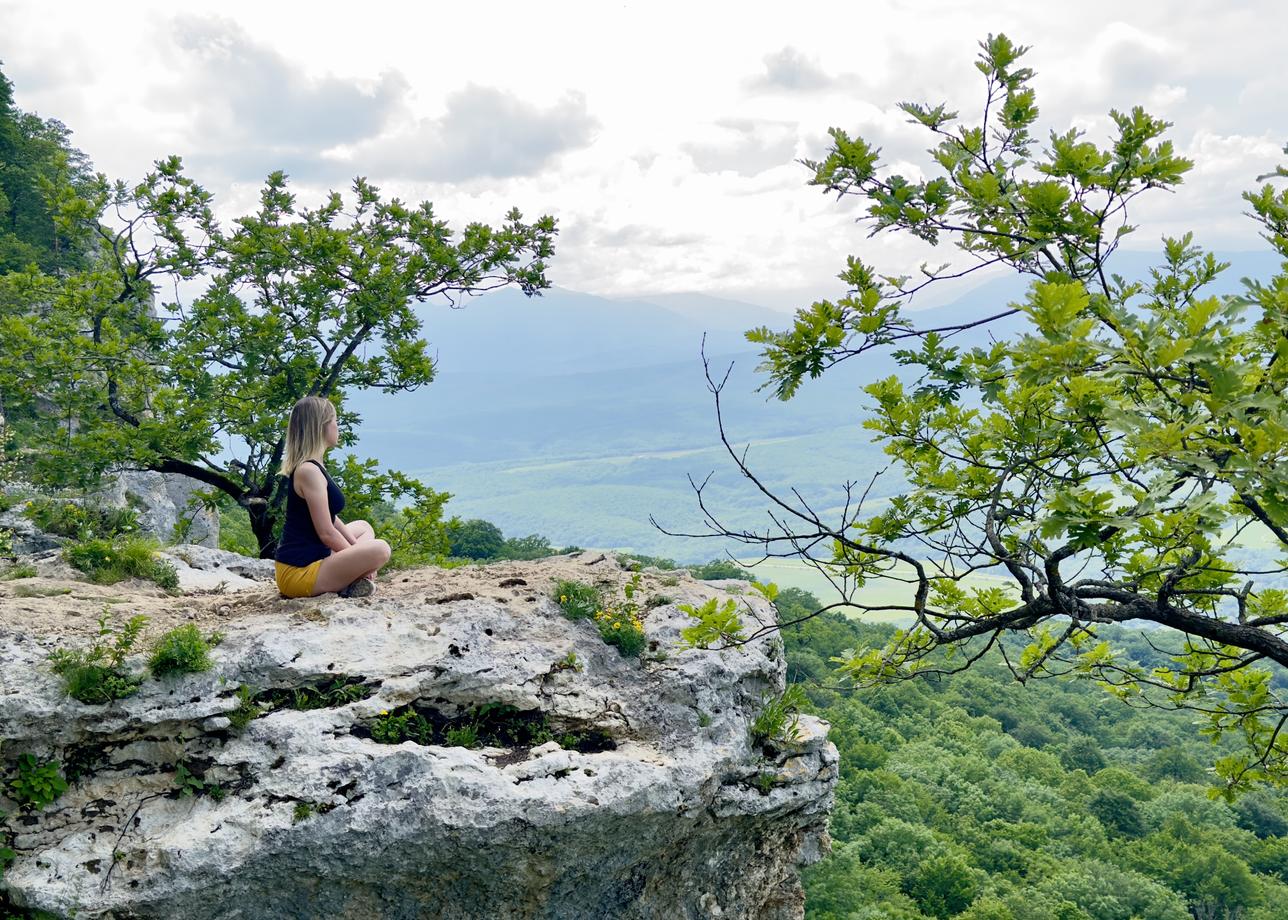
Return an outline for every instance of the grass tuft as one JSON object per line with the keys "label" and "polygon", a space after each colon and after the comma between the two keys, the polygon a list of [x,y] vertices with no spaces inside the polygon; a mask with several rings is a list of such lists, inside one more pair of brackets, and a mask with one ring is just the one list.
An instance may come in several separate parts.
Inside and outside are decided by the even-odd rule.
{"label": "grass tuft", "polygon": [[153,581],[167,591],[176,591],[178,587],[178,575],[173,566],[156,558],[157,543],[153,540],[139,537],[120,537],[115,539],[97,538],[67,545],[63,551],[64,558],[74,567],[87,575],[92,582],[99,584],[113,584],[132,577]]}
{"label": "grass tuft", "polygon": [[148,665],[153,675],[158,678],[180,674],[208,671],[213,664],[210,654],[211,649],[221,641],[222,635],[216,632],[205,638],[195,625],[187,624],[173,629],[163,635],[154,643]]}

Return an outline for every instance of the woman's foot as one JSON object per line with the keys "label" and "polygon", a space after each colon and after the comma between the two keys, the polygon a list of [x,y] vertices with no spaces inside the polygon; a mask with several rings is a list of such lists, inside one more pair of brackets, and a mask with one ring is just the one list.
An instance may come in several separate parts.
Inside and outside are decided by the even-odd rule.
{"label": "woman's foot", "polygon": [[347,598],[360,598],[370,596],[374,590],[374,583],[368,578],[364,576],[357,579],[341,591],[337,592],[340,597]]}

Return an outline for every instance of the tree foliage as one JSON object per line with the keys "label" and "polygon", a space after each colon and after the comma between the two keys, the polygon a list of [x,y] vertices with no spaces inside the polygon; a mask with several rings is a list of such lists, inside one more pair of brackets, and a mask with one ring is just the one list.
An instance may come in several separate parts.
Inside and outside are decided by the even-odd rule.
{"label": "tree foliage", "polygon": [[90,178],[89,164],[84,154],[69,144],[70,131],[61,122],[21,111],[14,103],[12,83],[0,72],[0,273],[36,266],[42,271],[54,273],[81,266],[84,253],[70,238],[59,232],[45,194],[47,188],[60,184],[83,186]]}
{"label": "tree foliage", "polygon": [[[752,330],[747,338],[761,345],[766,385],[783,400],[838,363],[878,350],[892,355],[903,371],[865,387],[873,409],[868,423],[906,488],[878,509],[850,487],[839,520],[817,513],[798,494],[770,497],[773,525],[762,532],[729,530],[704,507],[711,530],[783,555],[801,554],[848,583],[851,604],[864,609],[863,584],[878,577],[903,579],[909,586],[906,602],[890,606],[915,622],[882,646],[854,651],[839,667],[857,685],[967,667],[1009,633],[1026,633],[1030,643],[1007,663],[1019,679],[1071,673],[1094,678],[1125,700],[1195,707],[1207,715],[1205,732],[1239,735],[1246,745],[1217,762],[1218,775],[1232,792],[1262,780],[1288,782],[1288,700],[1265,664],[1288,665],[1288,593],[1278,587],[1286,563],[1250,558],[1247,548],[1259,541],[1288,550],[1288,403],[1288,271],[1248,284],[1240,296],[1216,296],[1208,288],[1225,267],[1187,236],[1164,240],[1162,261],[1141,281],[1113,274],[1113,252],[1130,231],[1129,208],[1141,194],[1176,188],[1191,166],[1164,137],[1169,125],[1139,109],[1111,112],[1112,135],[1101,143],[1074,129],[1040,136],[1032,70],[1020,64],[1026,49],[999,35],[985,40],[977,65],[985,87],[982,119],[966,123],[944,105],[903,103],[900,107],[934,144],[924,178],[906,178],[882,166],[879,149],[836,128],[826,157],[810,163],[813,184],[843,199],[859,199],[872,233],[893,232],[954,249],[964,266],[923,267],[921,278],[884,276],[854,256],[842,274],[849,294],[802,309],[788,331]],[[991,266],[1003,266],[1031,280],[1025,297],[940,328],[921,328],[907,304],[916,291]],[[1170,660],[1147,669],[1098,636],[1102,623],[1153,623],[1173,630]],[[1268,184],[1243,196],[1270,245],[1288,259],[1288,192]],[[1007,587],[974,587],[968,577],[977,571],[1003,576]],[[1020,333],[993,341],[980,334],[1005,319]],[[957,647],[957,658],[934,658],[940,647]],[[731,446],[740,470],[762,485]],[[708,373],[719,411],[720,387]]]}
{"label": "tree foliage", "polygon": [[[60,231],[94,254],[91,266],[63,276],[34,269],[0,275],[0,398],[22,404],[34,421],[24,439],[42,446],[29,454],[28,475],[41,482],[90,481],[107,469],[132,468],[187,475],[245,507],[261,552],[271,554],[284,497],[277,470],[284,445],[285,419],[295,401],[308,394],[329,397],[340,411],[343,444],[352,443],[358,416],[344,407],[345,394],[357,389],[413,390],[433,380],[434,368],[414,305],[422,300],[460,297],[515,283],[530,296],[548,287],[544,265],[553,252],[556,222],[546,215],[529,224],[513,209],[497,228],[474,222],[457,234],[427,201],[413,207],[383,196],[366,179],[356,178],[348,198],[332,191],[317,207],[301,207],[280,171],[267,177],[257,210],[224,229],[214,217],[211,196],[171,157],[134,187],[99,176],[86,189],[64,182],[48,192]],[[389,478],[385,498],[392,500],[407,483]]]}

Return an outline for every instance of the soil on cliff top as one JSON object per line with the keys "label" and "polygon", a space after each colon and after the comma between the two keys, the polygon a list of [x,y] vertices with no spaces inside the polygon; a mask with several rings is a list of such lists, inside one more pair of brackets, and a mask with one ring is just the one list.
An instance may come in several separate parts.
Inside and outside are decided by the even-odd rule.
{"label": "soil on cliff top", "polygon": [[[273,581],[257,582],[254,588],[233,591],[206,590],[170,595],[152,583],[134,579],[107,586],[90,583],[60,560],[40,561],[36,577],[0,581],[0,633],[15,632],[33,636],[95,636],[104,610],[109,610],[116,625],[139,613],[148,618],[144,636],[159,634],[178,625],[194,623],[204,630],[215,631],[230,623],[261,617],[295,616],[303,621],[321,616],[319,603],[336,600],[334,593],[311,598],[289,599],[280,596]],[[447,568],[429,567],[381,573],[373,598],[347,601],[356,605],[388,600],[432,604],[470,597],[497,600],[513,606],[528,606],[550,597],[557,582],[564,579],[611,586],[616,592],[632,575],[620,567],[612,554],[586,552],[572,556],[525,562],[503,562]],[[677,578],[689,584],[698,584],[685,572],[642,572],[639,601],[677,586]]]}

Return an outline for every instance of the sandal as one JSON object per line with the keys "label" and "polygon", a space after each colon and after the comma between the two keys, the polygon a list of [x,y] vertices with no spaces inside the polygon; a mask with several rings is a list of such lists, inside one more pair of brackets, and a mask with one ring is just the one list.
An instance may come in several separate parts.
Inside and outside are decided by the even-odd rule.
{"label": "sandal", "polygon": [[364,576],[357,579],[345,588],[338,592],[338,595],[343,598],[360,598],[370,596],[374,591],[374,583]]}

